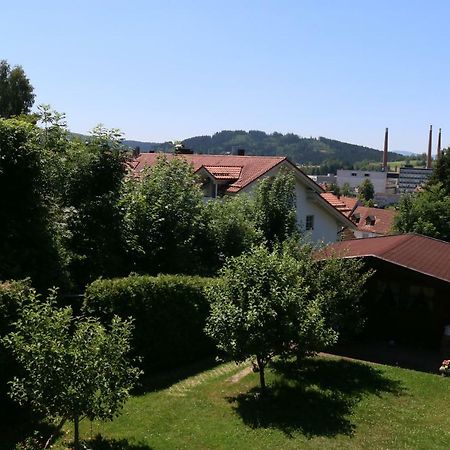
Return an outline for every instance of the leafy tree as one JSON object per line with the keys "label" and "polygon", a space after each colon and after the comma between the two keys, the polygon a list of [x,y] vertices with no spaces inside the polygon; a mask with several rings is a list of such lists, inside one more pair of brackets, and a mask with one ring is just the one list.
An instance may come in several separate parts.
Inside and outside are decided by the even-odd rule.
{"label": "leafy tree", "polygon": [[294,175],[290,172],[282,170],[274,177],[267,177],[260,180],[254,192],[255,212],[255,219],[256,225],[262,232],[269,246],[273,247],[276,243],[280,243],[298,232],[296,217],[296,205],[295,184]]}
{"label": "leafy tree", "polygon": [[350,184],[347,182],[346,182],[342,185],[341,192],[343,196],[345,196],[350,197],[348,196],[353,196],[353,193]]}
{"label": "leafy tree", "polygon": [[441,155],[436,162],[432,175],[429,180],[429,185],[433,185],[438,183],[442,183],[442,187],[450,196],[450,148],[442,151]]}
{"label": "leafy tree", "polygon": [[358,189],[360,199],[362,200],[369,201],[373,199],[374,197],[374,188],[373,184],[370,179],[366,178],[360,185]]}
{"label": "leafy tree", "polygon": [[450,197],[447,190],[441,182],[435,184],[427,185],[424,190],[416,193],[403,195],[398,206],[398,214],[394,220],[394,228],[398,231],[403,233],[412,232],[423,234],[432,237],[450,242]]}
{"label": "leafy tree", "polygon": [[326,190],[329,192],[331,192],[335,195],[337,196],[341,195],[341,191],[339,187],[336,183],[331,183],[327,188]]}
{"label": "leafy tree", "polygon": [[28,113],[34,102],[34,97],[33,88],[29,80],[26,76],[21,66],[15,66],[12,69],[6,60],[0,60],[0,117],[9,118],[13,116],[17,116]]}
{"label": "leafy tree", "polygon": [[139,178],[129,179],[125,182],[122,203],[124,214],[123,228],[128,251],[134,269],[146,273],[198,273],[201,260],[202,237],[206,231],[203,221],[203,196],[198,181],[194,175],[192,166],[181,158],[168,159],[162,155],[150,171],[142,173]]}
{"label": "leafy tree", "polygon": [[68,266],[75,284],[82,287],[100,276],[110,277],[120,275],[124,269],[124,248],[121,235],[122,212],[119,206],[122,190],[122,183],[126,173],[125,163],[127,155],[121,143],[119,130],[106,130],[100,126],[93,130],[92,137],[86,142],[75,141],[67,143],[59,174],[64,177],[60,182],[59,202],[65,217],[66,229],[65,245],[69,258]]}
{"label": "leafy tree", "polygon": [[102,326],[98,320],[93,318],[74,318],[70,307],[59,309],[55,307],[55,293],[51,293],[47,301],[39,301],[32,290],[28,303],[24,304],[16,326],[16,330],[4,338],[5,345],[13,352],[24,372],[23,378],[15,377],[11,382],[11,397],[21,404],[28,402],[34,410],[52,419],[60,418],[59,430],[67,419],[74,423],[74,447],[79,450],[79,423],[83,418],[107,420],[111,420],[116,416],[126,400],[140,373],[126,358],[129,351],[132,326],[131,322],[115,317],[108,329]]}
{"label": "leafy tree", "polygon": [[255,212],[254,203],[252,198],[244,194],[231,197],[227,196],[220,201],[209,201],[206,208],[206,218],[208,226],[208,233],[214,249],[214,253],[217,257],[216,265],[221,266],[226,258],[233,256],[237,256],[250,249],[252,245],[262,242],[263,238],[263,234],[261,230],[257,228],[254,218]]}
{"label": "leafy tree", "polygon": [[48,161],[40,146],[40,135],[37,127],[29,123],[15,119],[0,119],[0,279],[19,279],[31,277],[35,286],[41,289],[64,282],[62,257],[56,233],[57,223],[52,211],[48,187]]}
{"label": "leafy tree", "polygon": [[319,350],[336,341],[338,333],[332,326],[332,320],[325,315],[331,312],[334,306],[327,303],[326,292],[312,291],[312,280],[308,279],[306,270],[302,268],[302,262],[288,251],[278,248],[272,253],[263,246],[253,248],[250,252],[228,260],[220,273],[221,279],[206,291],[211,303],[211,313],[207,321],[206,332],[217,344],[218,348],[226,352],[237,362],[253,356],[256,360],[256,365],[259,372],[261,389],[265,389],[265,368],[275,355],[290,355],[294,350],[298,353],[309,353]]}

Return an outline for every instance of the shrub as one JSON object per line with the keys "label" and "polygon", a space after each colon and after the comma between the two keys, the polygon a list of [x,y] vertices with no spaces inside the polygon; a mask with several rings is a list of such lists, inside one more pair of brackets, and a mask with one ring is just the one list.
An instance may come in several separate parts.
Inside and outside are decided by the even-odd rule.
{"label": "shrub", "polygon": [[[15,405],[7,394],[8,388],[7,382],[15,376],[19,374],[19,368],[12,354],[5,349],[2,342],[2,338],[14,329],[14,323],[18,318],[20,309],[24,302],[32,300],[36,297],[36,293],[31,288],[28,280],[23,281],[10,281],[0,282],[0,403],[2,406],[0,409],[0,419],[2,422],[6,420],[10,423],[14,423],[14,418],[23,423],[28,412],[26,409],[21,409]],[[20,419],[17,418],[20,414]]]}
{"label": "shrub", "polygon": [[209,311],[209,306],[203,290],[211,281],[206,278],[172,275],[156,276],[132,276],[125,278],[94,281],[86,290],[83,308],[84,313],[100,317],[102,321],[110,321],[114,313],[123,318],[131,316],[135,319],[135,327],[133,339],[134,352],[143,358],[142,366],[144,370],[168,368],[200,358],[212,353],[214,347],[203,331]]}

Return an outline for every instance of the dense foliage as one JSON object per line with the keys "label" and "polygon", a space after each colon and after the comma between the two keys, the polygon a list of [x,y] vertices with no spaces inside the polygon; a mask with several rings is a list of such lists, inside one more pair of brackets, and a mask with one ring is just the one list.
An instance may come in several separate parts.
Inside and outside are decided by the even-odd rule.
{"label": "dense foliage", "polygon": [[202,192],[191,166],[181,159],[176,158],[169,160],[161,155],[154,167],[137,178],[131,178],[126,181],[122,202],[124,213],[123,229],[133,269],[145,273],[198,273],[201,262],[201,238],[204,233],[203,210],[204,206]]}
{"label": "dense foliage", "polygon": [[170,275],[156,277],[144,276],[132,276],[125,278],[110,280],[98,280],[87,287],[85,296],[84,313],[99,317],[107,323],[114,314],[124,318],[131,316],[135,319],[135,329],[133,335],[133,343],[134,353],[143,357],[142,364],[144,371],[150,373],[156,369],[172,367],[194,360],[211,353],[212,349],[211,341],[204,335],[203,330],[209,309],[203,290],[212,280],[204,278]]}
{"label": "dense foliage", "polygon": [[296,214],[296,205],[295,182],[292,172],[282,171],[275,177],[267,177],[261,180],[258,184],[254,194],[255,210],[255,219],[256,225],[263,233],[266,243],[271,247],[277,243],[281,243],[298,233]]}
{"label": "dense foliage", "polygon": [[36,127],[28,123],[14,119],[6,120],[0,118],[0,276],[0,280],[17,279],[32,277],[35,287],[44,287],[63,283],[63,265],[58,242],[56,220],[53,214],[48,193],[48,161],[39,141],[39,133]]}
{"label": "dense foliage", "polygon": [[33,88],[29,80],[26,76],[21,66],[16,66],[12,68],[6,60],[0,60],[0,117],[7,118],[28,113],[34,102],[34,97]]}
{"label": "dense foliage", "polygon": [[444,240],[450,242],[450,197],[442,183],[428,185],[423,191],[415,193],[403,195],[398,206],[398,213],[394,220],[394,228],[398,231],[404,233],[413,232]]}
{"label": "dense foliage", "polygon": [[374,186],[370,179],[367,178],[359,185],[358,190],[359,197],[361,200],[368,201],[373,200],[375,192],[374,191]]}
{"label": "dense foliage", "polygon": [[79,448],[78,437],[78,424],[82,418],[111,420],[116,416],[127,398],[140,373],[138,369],[133,367],[127,356],[130,350],[131,322],[115,317],[106,329],[96,318],[74,318],[70,307],[59,309],[55,307],[55,299],[51,293],[45,302],[38,299],[35,292],[31,289],[28,301],[23,304],[14,330],[3,339],[4,345],[13,352],[23,371],[22,375],[11,380],[11,397],[20,404],[29,403],[34,410],[50,418],[57,418],[61,420],[60,427],[66,419],[73,421],[75,428],[75,448]]}
{"label": "dense foliage", "polygon": [[[254,247],[250,252],[228,260],[220,273],[221,279],[207,289],[207,296],[211,303],[211,313],[207,321],[206,332],[217,344],[218,348],[224,351],[237,361],[254,358],[260,375],[261,389],[265,388],[264,369],[274,356],[294,354],[300,357],[323,349],[336,342],[340,332],[344,331],[346,322],[355,328],[359,320],[358,304],[367,276],[355,277],[361,267],[359,263],[333,260],[314,263],[311,248],[306,247],[299,253],[298,246],[285,246],[271,252],[264,246]],[[355,279],[354,288],[347,286],[348,281],[351,285]]]}
{"label": "dense foliage", "polygon": [[436,163],[431,177],[423,189],[417,192],[403,195],[398,206],[399,212],[394,221],[394,227],[397,231],[405,233],[410,232],[415,232],[450,242],[450,149],[445,149]]}

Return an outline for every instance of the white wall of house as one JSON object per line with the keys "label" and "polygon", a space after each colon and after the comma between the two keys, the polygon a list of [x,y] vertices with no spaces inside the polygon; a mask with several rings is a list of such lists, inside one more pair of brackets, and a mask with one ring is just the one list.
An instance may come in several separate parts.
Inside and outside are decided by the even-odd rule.
{"label": "white wall of house", "polygon": [[[318,242],[331,243],[340,240],[339,232],[343,225],[328,211],[321,205],[322,201],[319,197],[317,193],[313,192],[296,176],[295,181],[296,204],[297,214],[297,222],[302,232],[314,242]],[[312,230],[305,230],[306,225],[307,216],[314,216],[314,226]],[[282,167],[278,166],[267,173],[263,177],[271,176],[275,176]],[[257,181],[241,191],[251,193],[257,184]],[[287,169],[291,169],[291,165],[286,165]]]}

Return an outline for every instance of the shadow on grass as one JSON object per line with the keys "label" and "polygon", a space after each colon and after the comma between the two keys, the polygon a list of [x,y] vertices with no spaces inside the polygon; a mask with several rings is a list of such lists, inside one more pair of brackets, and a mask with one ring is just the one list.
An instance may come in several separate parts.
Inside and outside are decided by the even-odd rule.
{"label": "shadow on grass", "polygon": [[[52,424],[37,421],[34,418],[26,420],[22,417],[15,417],[14,419],[2,422],[4,429],[0,433],[0,448],[3,450],[14,450],[19,442],[23,443],[28,439],[34,442],[43,448],[44,445],[47,440],[56,430],[56,426]],[[62,434],[61,431],[54,436],[59,438]]]}
{"label": "shadow on grass", "polygon": [[165,389],[180,381],[198,374],[204,371],[214,368],[220,363],[215,360],[215,358],[208,358],[181,367],[159,372],[144,374],[139,384],[133,392],[134,395],[142,395],[146,393]]}
{"label": "shadow on grass", "polygon": [[276,362],[271,367],[277,374],[276,381],[271,384],[266,394],[261,395],[259,389],[255,388],[248,392],[229,399],[245,424],[253,428],[274,428],[282,430],[286,435],[292,437],[294,433],[300,432],[308,437],[321,436],[331,437],[341,434],[352,436],[355,426],[349,418],[354,408],[364,395],[370,394],[379,396],[386,393],[399,396],[403,391],[400,383],[384,377],[381,371],[361,363],[342,360],[331,360],[307,358],[299,368],[296,362]]}
{"label": "shadow on grass", "polygon": [[94,439],[86,442],[87,446],[90,450],[153,450],[148,445],[140,443],[134,444],[125,439],[119,439],[121,440],[104,438],[100,435],[97,435]]}

